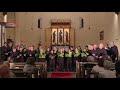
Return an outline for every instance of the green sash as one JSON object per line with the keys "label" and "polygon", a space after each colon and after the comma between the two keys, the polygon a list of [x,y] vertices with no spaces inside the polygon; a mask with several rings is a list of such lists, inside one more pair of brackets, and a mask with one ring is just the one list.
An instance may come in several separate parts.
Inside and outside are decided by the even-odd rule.
{"label": "green sash", "polygon": [[86,52],[82,52],[81,55],[81,57],[87,57],[89,54]]}
{"label": "green sash", "polygon": [[69,53],[65,53],[65,57],[70,57],[71,59],[72,55],[72,52],[67,52]]}
{"label": "green sash", "polygon": [[45,58],[46,56],[46,54],[44,53],[40,53],[39,56],[39,58]]}
{"label": "green sash", "polygon": [[78,57],[80,55],[79,51],[78,53],[74,53],[74,57]]}
{"label": "green sash", "polygon": [[64,53],[57,52],[59,53],[57,54],[59,58],[60,57],[64,57]]}

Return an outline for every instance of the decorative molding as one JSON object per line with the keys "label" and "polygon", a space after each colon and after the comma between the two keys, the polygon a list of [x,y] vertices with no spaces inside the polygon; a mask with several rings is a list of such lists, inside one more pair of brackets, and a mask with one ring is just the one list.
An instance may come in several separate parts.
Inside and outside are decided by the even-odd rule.
{"label": "decorative molding", "polygon": [[71,20],[69,19],[52,19],[50,23],[51,25],[51,27],[59,27],[64,28],[62,27],[70,28],[71,26]]}
{"label": "decorative molding", "polygon": [[58,21],[58,23],[62,22],[66,22],[67,23],[72,21],[69,19],[51,19],[51,23],[57,23]]}

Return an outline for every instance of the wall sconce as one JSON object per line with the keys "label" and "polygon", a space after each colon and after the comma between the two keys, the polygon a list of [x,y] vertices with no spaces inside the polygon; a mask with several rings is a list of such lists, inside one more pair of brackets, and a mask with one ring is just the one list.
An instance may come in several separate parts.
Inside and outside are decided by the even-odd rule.
{"label": "wall sconce", "polygon": [[4,20],[4,22],[7,22],[7,12],[3,12]]}
{"label": "wall sconce", "polygon": [[114,13],[118,15],[119,13],[120,12],[116,12]]}

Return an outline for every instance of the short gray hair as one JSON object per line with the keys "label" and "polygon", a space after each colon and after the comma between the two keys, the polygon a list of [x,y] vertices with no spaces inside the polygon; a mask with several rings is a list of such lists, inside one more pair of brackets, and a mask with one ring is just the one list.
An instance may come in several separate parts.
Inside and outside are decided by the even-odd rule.
{"label": "short gray hair", "polygon": [[113,64],[111,61],[107,60],[105,60],[104,63],[104,68],[109,70],[110,69],[112,68]]}
{"label": "short gray hair", "polygon": [[88,56],[87,59],[87,61],[94,62],[95,60],[96,59],[92,56]]}

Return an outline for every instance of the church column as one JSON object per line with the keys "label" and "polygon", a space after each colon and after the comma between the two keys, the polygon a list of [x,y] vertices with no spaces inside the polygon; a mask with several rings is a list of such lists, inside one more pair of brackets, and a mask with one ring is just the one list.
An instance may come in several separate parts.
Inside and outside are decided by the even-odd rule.
{"label": "church column", "polygon": [[20,30],[19,26],[20,28],[19,24],[19,20],[20,16],[19,18],[19,13],[16,13],[16,20],[17,26],[16,27],[16,31],[15,38],[16,36],[15,41],[15,43],[19,43],[20,41]]}

